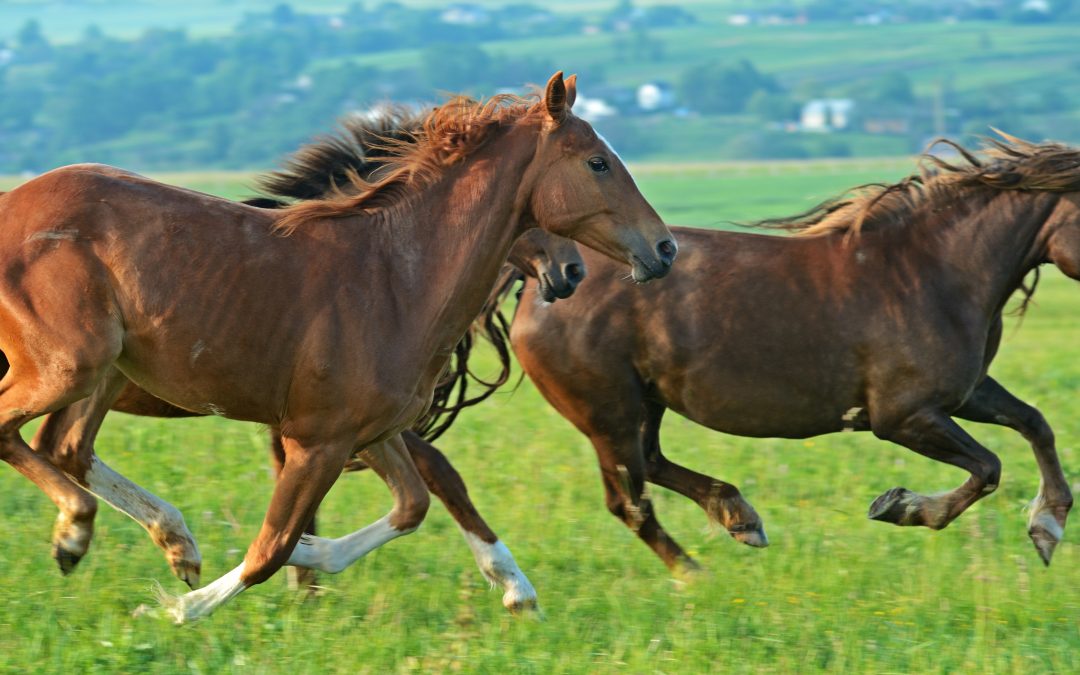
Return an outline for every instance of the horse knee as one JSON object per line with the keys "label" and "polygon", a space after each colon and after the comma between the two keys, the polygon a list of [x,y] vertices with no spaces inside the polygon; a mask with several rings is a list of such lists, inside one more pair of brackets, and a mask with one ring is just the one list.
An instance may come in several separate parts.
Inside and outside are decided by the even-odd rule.
{"label": "horse knee", "polygon": [[430,496],[426,489],[408,495],[399,501],[395,506],[389,518],[390,524],[399,531],[411,531],[417,529],[426,517],[430,504]]}
{"label": "horse knee", "polygon": [[978,475],[986,485],[983,488],[983,493],[988,494],[996,490],[1000,483],[1002,468],[1001,460],[995,455],[988,453],[988,457],[982,460],[980,464]]}

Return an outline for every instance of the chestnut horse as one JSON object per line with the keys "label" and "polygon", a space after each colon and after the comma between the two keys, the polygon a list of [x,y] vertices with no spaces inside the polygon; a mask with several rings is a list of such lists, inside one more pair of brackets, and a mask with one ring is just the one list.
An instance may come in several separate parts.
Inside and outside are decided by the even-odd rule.
{"label": "chestnut horse", "polygon": [[[128,379],[178,407],[279,426],[287,457],[262,528],[239,566],[206,587],[169,600],[169,611],[178,623],[204,616],[288,563],[336,572],[384,542],[416,529],[427,510],[428,493],[398,434],[424,411],[449,355],[483,305],[514,240],[529,227],[543,227],[630,263],[635,281],[666,275],[677,251],[670,233],[640,194],[620,160],[586,123],[570,113],[575,86],[557,73],[537,103],[503,95],[483,104],[455,98],[428,117],[416,143],[400,145],[377,183],[355,178],[356,193],[269,211],[175,188],[111,168],[84,164],[52,171],[0,197],[0,346],[11,366],[0,382],[0,456],[41,487],[64,512],[91,498],[58,469],[64,457],[45,458],[56,448],[29,449],[18,432],[27,421],[52,411],[94,430]],[[395,495],[392,512],[368,527],[335,541],[310,536],[298,547],[303,528],[356,448]],[[63,467],[79,483],[93,483],[91,465]]]}
{"label": "chestnut horse", "polygon": [[930,156],[920,173],[893,185],[870,186],[796,217],[763,223],[798,231],[794,238],[673,227],[681,245],[680,267],[662,284],[635,289],[618,283],[619,269],[586,251],[590,279],[571,299],[548,307],[535,304],[537,285],[529,280],[511,327],[512,347],[521,365],[546,399],[594,443],[610,508],[670,567],[695,564],[661,527],[643,490],[645,480],[688,496],[747,543],[765,543],[760,520],[731,484],[689,470],[665,458],[658,441],[662,416],[667,408],[714,430],[742,436],[800,438],[844,430],[865,431],[936,460],[965,469],[971,476],[959,488],[930,496],[895,487],[872,503],[868,517],[893,524],[941,529],[999,485],[1001,461],[954,422],[953,417],[1015,428],[1031,443],[1042,478],[1030,509],[1029,536],[1047,566],[1063,533],[1072,498],[1055,449],[1053,433],[1038,410],[1016,398],[986,373],[1002,339],[1002,309],[1015,291],[1034,292],[1023,280],[1042,263],[1053,263],[1069,277],[1080,280],[1080,150],[1051,143],[1033,144],[1006,136],[980,157],[954,145],[965,161],[954,165]]}
{"label": "chestnut horse", "polygon": [[[450,371],[435,391],[433,407],[401,436],[428,489],[441,500],[458,523],[484,577],[504,589],[503,604],[513,611],[537,607],[536,593],[526,575],[519,569],[512,555],[470,503],[463,481],[439,450],[430,444],[449,427],[461,410],[484,400],[509,378],[510,359],[506,337],[507,323],[499,312],[485,313],[484,332],[494,338],[502,369],[490,382],[471,374],[468,362],[474,331],[470,330],[456,348]],[[283,199],[310,199],[330,196],[339,184],[348,182],[349,171],[368,180],[387,155],[387,141],[412,142],[425,117],[399,108],[343,119],[340,131],[304,146],[286,160],[282,169],[256,180],[262,191],[271,196],[246,200],[246,204],[278,209],[288,205]],[[175,574],[193,584],[192,570],[200,564],[197,546],[178,509],[115,473],[97,458],[98,473],[108,470],[113,487],[103,494],[117,508],[144,526],[166,553]],[[549,301],[570,296],[585,274],[582,258],[573,241],[533,228],[522,235],[512,246],[508,261],[520,273],[537,279],[539,296]],[[168,404],[128,381],[110,410],[143,416],[178,418],[204,415]],[[68,446],[67,454],[79,453],[84,463],[92,461],[94,435],[81,427],[67,428],[54,424],[44,426],[56,437],[37,436],[32,447]],[[67,539],[54,546],[54,556],[64,574],[72,572],[89,546],[95,512],[80,514],[82,541]],[[271,449],[276,473],[280,473],[286,458],[278,429],[271,429]],[[289,578],[293,584],[314,587],[316,577],[310,569]],[[484,387],[479,394],[468,396],[467,387],[470,378]],[[368,467],[355,457],[347,466],[350,471]],[[304,533],[315,534],[314,518]],[[58,517],[61,530],[68,517],[62,513]],[[0,373],[8,367],[0,353]]]}

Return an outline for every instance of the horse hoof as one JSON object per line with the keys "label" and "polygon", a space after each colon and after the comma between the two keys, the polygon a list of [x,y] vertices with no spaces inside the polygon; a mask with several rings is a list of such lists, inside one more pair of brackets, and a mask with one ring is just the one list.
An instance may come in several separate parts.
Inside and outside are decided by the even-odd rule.
{"label": "horse hoof", "polygon": [[199,587],[201,571],[201,562],[196,562],[184,560],[176,560],[171,562],[171,567],[174,575],[179,579],[185,582],[190,589],[194,590]]}
{"label": "horse hoof", "polygon": [[73,553],[59,546],[54,546],[53,553],[53,557],[60,569],[61,573],[65,576],[69,575],[75,568],[81,559],[81,556]]}
{"label": "horse hoof", "polygon": [[868,515],[869,519],[898,524],[906,524],[910,517],[910,506],[917,495],[905,488],[898,487],[887,491],[876,499],[869,508]]}
{"label": "horse hoof", "polygon": [[1032,521],[1029,526],[1028,534],[1044,564],[1049,566],[1056,547],[1063,537],[1063,528],[1053,517],[1050,513],[1044,512],[1037,515]]}
{"label": "horse hoof", "polygon": [[536,618],[542,618],[536,595],[522,595],[511,591],[504,594],[502,602],[505,608],[512,614],[516,616],[530,616]]}
{"label": "horse hoof", "polygon": [[729,530],[729,534],[737,541],[746,545],[757,548],[763,548],[768,546],[769,542],[766,534],[762,526],[759,525],[751,529],[735,530]]}

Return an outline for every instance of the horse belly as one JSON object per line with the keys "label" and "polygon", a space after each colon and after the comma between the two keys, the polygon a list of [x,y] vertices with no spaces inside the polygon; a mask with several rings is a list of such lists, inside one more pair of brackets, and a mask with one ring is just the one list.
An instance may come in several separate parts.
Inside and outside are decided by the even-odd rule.
{"label": "horse belly", "polygon": [[845,378],[829,381],[811,377],[801,378],[760,368],[744,373],[718,371],[710,367],[709,372],[691,372],[678,389],[661,387],[668,407],[696,422],[714,430],[735,435],[761,437],[805,438],[850,428],[864,405],[860,401],[858,384]]}

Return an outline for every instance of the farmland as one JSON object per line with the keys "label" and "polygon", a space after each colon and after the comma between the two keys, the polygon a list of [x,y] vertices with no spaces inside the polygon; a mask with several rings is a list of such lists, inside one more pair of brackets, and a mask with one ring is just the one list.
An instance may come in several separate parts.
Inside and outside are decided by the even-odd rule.
{"label": "farmland", "polygon": [[[707,569],[690,580],[674,580],[633,534],[606,512],[592,448],[524,382],[465,414],[439,444],[458,467],[479,506],[540,592],[544,621],[511,618],[478,573],[456,527],[437,503],[420,531],[377,551],[336,577],[323,577],[328,590],[315,601],[302,601],[277,577],[243,595],[206,621],[177,629],[151,617],[131,618],[133,608],[151,600],[154,579],[173,592],[183,591],[144,532],[128,518],[103,507],[90,553],[71,577],[61,578],[48,554],[54,507],[35,487],[6,467],[0,469],[0,505],[7,542],[0,550],[0,671],[153,672],[356,672],[419,671],[514,672],[792,672],[830,669],[863,672],[1041,672],[1073,670],[1080,641],[1080,576],[1075,524],[1046,570],[1028,541],[1023,507],[1037,490],[1038,474],[1030,449],[1017,433],[995,427],[966,426],[1005,463],[1001,488],[941,533],[868,522],[865,509],[878,494],[899,484],[925,493],[958,485],[963,474],[862,434],[841,434],[800,441],[744,439],[715,434],[670,414],[662,441],[672,459],[737,484],[763,517],[772,545],[763,551],[743,547],[708,526],[696,505],[657,488],[652,492],[661,522]],[[116,415],[108,417],[97,445],[106,462],[183,510],[204,551],[204,582],[235,566],[256,532],[271,490],[264,431],[254,425],[215,419],[160,421]],[[668,222],[709,227],[791,213],[858,182],[894,179],[910,168],[909,159],[738,164],[644,164],[632,167],[645,194]],[[1054,271],[1047,273],[1023,325],[1011,320],[993,374],[1016,394],[1040,407],[1055,428],[1066,473],[1075,481],[1080,460],[1080,317],[1077,285]],[[323,508],[322,532],[336,537],[378,518],[391,506],[386,488],[370,475],[348,475],[335,486]],[[195,173],[162,175],[163,179],[231,197],[249,194],[247,174]]]}

